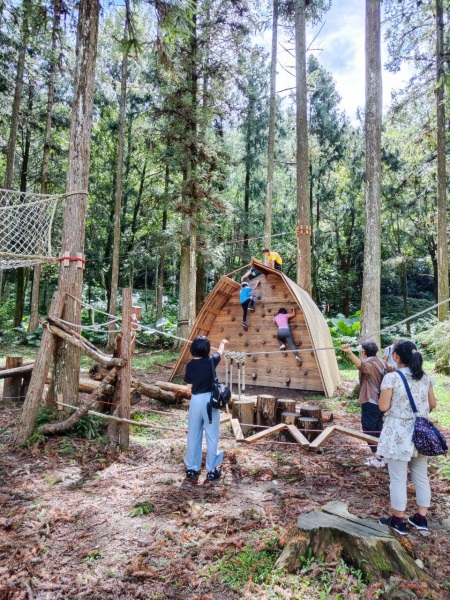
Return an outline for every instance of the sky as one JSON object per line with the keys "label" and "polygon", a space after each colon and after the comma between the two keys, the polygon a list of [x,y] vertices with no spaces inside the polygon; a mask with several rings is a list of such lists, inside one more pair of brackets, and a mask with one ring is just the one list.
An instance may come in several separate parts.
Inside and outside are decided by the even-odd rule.
{"label": "sky", "polygon": [[[341,97],[341,109],[345,110],[351,121],[355,121],[358,107],[364,108],[365,99],[365,0],[333,0],[332,8],[325,16],[325,22],[307,30],[307,45],[325,69],[331,73],[336,83],[337,90]],[[293,72],[295,59],[282,49],[291,47],[284,38],[281,27],[279,33],[277,84],[278,91],[295,86],[295,78],[287,73],[285,68]],[[389,73],[383,66],[383,112],[390,105],[392,91],[405,87],[410,75],[409,67],[404,67],[398,74]],[[386,45],[382,41],[382,64],[386,63],[388,56]],[[271,31],[265,34],[265,45],[270,53]]]}

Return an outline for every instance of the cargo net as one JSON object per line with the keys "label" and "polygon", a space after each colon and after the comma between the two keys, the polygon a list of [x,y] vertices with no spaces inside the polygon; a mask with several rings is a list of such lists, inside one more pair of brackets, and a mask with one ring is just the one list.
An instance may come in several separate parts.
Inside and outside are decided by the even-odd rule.
{"label": "cargo net", "polygon": [[53,220],[58,202],[64,195],[51,196],[0,189],[0,269],[7,269],[40,264],[50,262],[56,262],[58,259],[52,257],[51,238]]}

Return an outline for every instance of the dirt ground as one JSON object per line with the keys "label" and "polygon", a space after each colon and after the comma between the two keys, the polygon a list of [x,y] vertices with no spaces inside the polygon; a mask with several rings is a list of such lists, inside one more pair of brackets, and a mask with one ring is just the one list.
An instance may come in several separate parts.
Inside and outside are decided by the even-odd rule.
{"label": "dirt ground", "polygon": [[[184,482],[183,455],[185,449],[187,416],[186,407],[174,408],[147,401],[133,408],[139,411],[158,410],[164,412],[144,415],[152,420],[156,428],[135,430],[129,452],[110,452],[103,441],[91,441],[74,437],[53,437],[43,444],[13,453],[10,443],[20,407],[3,403],[0,412],[0,507],[0,600],[112,599],[160,599],[225,600],[237,598],[319,598],[308,591],[296,595],[275,583],[270,590],[250,580],[238,591],[223,582],[217,563],[251,546],[255,551],[266,546],[268,538],[281,538],[300,514],[316,509],[331,500],[345,501],[353,514],[369,519],[389,514],[388,477],[386,469],[369,469],[361,464],[368,452],[366,444],[335,434],[316,455],[293,445],[276,443],[275,438],[250,446],[236,443],[228,425],[221,425],[221,447],[225,450],[224,475],[219,482],[205,483],[204,470],[198,487]],[[408,538],[434,584],[428,585],[417,582],[397,583],[398,596],[382,583],[371,584],[362,597],[341,584],[342,590],[333,589],[328,598],[450,598],[450,483],[438,479],[432,466],[433,503],[428,536],[412,532]],[[359,430],[359,414],[334,411],[334,422]],[[290,395],[300,401],[300,394],[291,390]]]}

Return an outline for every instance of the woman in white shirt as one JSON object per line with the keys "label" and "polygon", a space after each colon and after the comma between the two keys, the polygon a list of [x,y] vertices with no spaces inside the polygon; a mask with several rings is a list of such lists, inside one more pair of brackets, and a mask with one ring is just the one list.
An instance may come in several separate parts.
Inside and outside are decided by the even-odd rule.
{"label": "woman in white shirt", "polygon": [[[385,414],[378,450],[388,464],[390,479],[390,492],[392,516],[378,519],[380,523],[389,525],[402,535],[408,534],[404,518],[407,502],[407,473],[409,465],[412,480],[416,489],[417,512],[408,519],[408,523],[420,530],[428,530],[426,515],[431,502],[431,492],[427,471],[427,457],[418,453],[412,441],[414,426],[414,416],[403,381],[395,371],[385,375],[381,385],[381,392],[379,400],[379,407]],[[437,404],[433,389],[433,381],[422,369],[423,360],[414,343],[407,340],[401,340],[395,345],[393,356],[398,368],[406,377],[418,411],[418,416],[427,417],[429,413]]]}

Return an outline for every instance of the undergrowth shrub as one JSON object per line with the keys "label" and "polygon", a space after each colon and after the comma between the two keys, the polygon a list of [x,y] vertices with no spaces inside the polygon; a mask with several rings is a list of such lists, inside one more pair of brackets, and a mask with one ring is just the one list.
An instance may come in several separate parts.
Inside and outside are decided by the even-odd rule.
{"label": "undergrowth shrub", "polygon": [[434,353],[435,365],[437,371],[446,374],[450,374],[450,320],[446,320],[435,325],[429,329],[420,333],[417,337],[418,341],[425,347],[427,351]]}

